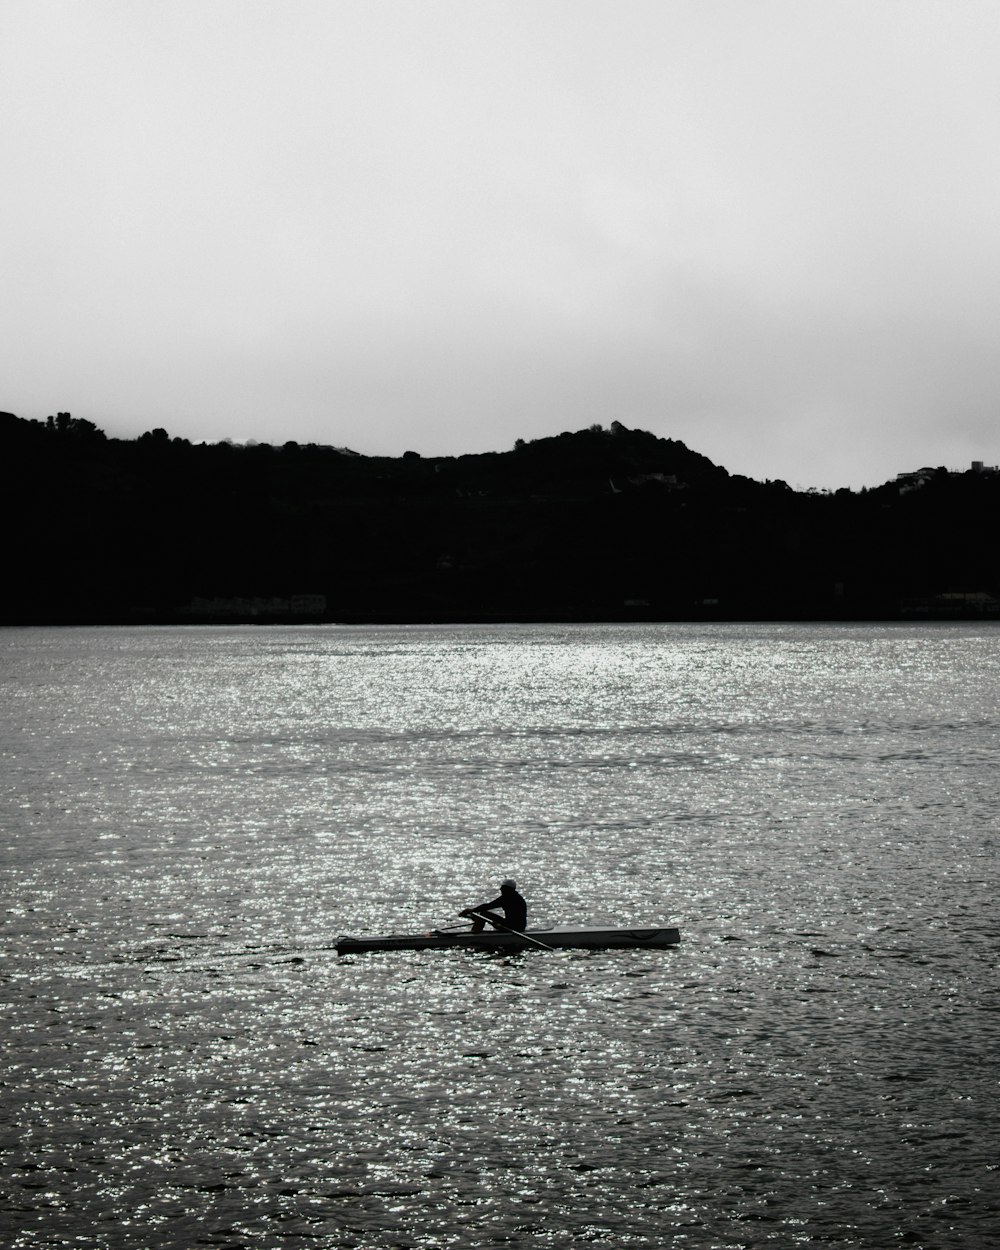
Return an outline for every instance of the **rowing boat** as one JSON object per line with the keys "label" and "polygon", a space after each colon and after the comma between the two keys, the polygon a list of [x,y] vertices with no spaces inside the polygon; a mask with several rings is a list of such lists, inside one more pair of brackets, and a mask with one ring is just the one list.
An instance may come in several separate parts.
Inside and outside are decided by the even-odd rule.
{"label": "rowing boat", "polygon": [[407,934],[360,937],[341,936],[334,947],[340,955],[378,951],[419,950],[456,948],[492,951],[516,951],[534,948],[666,948],[679,944],[680,936],[678,928],[651,927],[639,928],[614,928],[593,926],[580,928],[558,927],[526,930],[523,934],[512,931],[485,930],[477,933],[466,930],[454,932],[436,930],[421,934]]}

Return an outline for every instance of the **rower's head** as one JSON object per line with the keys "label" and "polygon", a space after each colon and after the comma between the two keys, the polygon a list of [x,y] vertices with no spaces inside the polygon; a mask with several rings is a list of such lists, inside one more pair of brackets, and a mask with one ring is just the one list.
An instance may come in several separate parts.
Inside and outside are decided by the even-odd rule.
{"label": "rower's head", "polygon": [[514,879],[509,878],[502,881],[500,887],[501,891],[510,890],[516,890],[516,883]]}

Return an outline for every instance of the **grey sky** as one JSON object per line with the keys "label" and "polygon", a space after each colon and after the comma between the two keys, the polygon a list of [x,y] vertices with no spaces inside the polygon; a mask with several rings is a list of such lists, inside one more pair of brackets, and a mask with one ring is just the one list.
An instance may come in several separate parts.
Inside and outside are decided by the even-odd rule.
{"label": "grey sky", "polygon": [[66,409],[124,437],[158,425],[190,438],[320,441],[388,455],[508,449],[514,441],[615,420],[679,439],[733,471],[805,487],[873,484],[920,465],[1000,461],[1000,5],[994,0],[402,0],[3,0],[0,4],[0,407],[31,418]]}

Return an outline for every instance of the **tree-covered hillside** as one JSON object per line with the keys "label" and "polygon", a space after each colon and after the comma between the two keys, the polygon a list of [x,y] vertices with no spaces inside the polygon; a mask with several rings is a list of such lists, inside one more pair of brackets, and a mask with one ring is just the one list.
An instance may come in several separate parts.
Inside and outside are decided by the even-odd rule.
{"label": "tree-covered hillside", "polygon": [[135,440],[109,439],[92,423],[62,413],[42,423],[0,413],[0,468],[9,550],[0,615],[5,622],[110,622],[220,620],[324,620],[345,621],[828,618],[1000,615],[1000,574],[995,539],[1000,508],[1000,474],[937,470],[864,492],[805,493],[732,475],[681,443],[615,424],[517,444],[511,451],[453,457],[378,458],[317,445],[195,445],[156,429]]}

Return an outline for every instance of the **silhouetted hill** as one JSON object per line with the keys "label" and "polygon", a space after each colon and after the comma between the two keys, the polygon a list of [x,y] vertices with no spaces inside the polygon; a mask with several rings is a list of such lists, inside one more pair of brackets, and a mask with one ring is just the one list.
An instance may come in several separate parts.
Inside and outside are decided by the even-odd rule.
{"label": "silhouetted hill", "polygon": [[9,623],[258,620],[799,619],[1000,616],[1000,576],[992,542],[1000,509],[1000,474],[933,470],[868,491],[794,492],[786,484],[736,477],[679,442],[615,424],[519,443],[511,451],[452,457],[370,457],[318,445],[194,445],[155,429],[134,440],[109,439],[94,425],[65,413],[34,423],[0,413],[0,470],[11,555],[4,577],[2,620]]}

